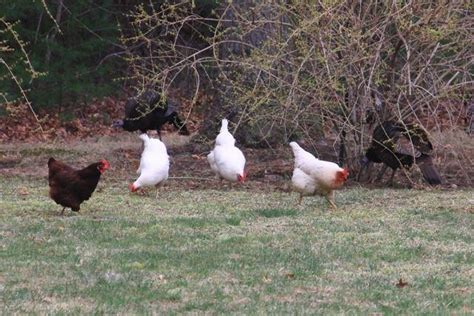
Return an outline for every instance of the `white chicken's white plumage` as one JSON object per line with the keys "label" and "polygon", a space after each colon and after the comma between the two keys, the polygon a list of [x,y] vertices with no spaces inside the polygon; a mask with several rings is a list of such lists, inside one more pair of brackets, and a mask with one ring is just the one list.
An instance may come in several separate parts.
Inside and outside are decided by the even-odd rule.
{"label": "white chicken's white plumage", "polygon": [[295,190],[300,193],[301,196],[308,195],[314,195],[316,191],[317,188],[316,181],[311,177],[298,168],[295,168],[293,171],[292,179],[292,184]]}
{"label": "white chicken's white plumage", "polygon": [[146,186],[158,186],[168,179],[169,171],[169,158],[165,144],[161,140],[157,139],[149,138],[147,134],[142,134],[138,137],[144,141],[144,149],[141,156],[139,168],[137,170],[138,178],[134,183],[130,185],[130,190],[134,193],[138,188]]}
{"label": "white chicken's white plumage", "polygon": [[210,165],[212,171],[219,177],[219,170],[217,166],[215,161],[214,150],[213,150],[208,154],[207,159]]}
{"label": "white chicken's white plumage", "polygon": [[313,195],[317,194],[325,196],[332,207],[336,208],[334,201],[334,190],[342,186],[347,179],[348,175],[348,171],[345,169],[332,162],[317,159],[313,155],[302,148],[295,142],[291,142],[290,145],[293,151],[295,158],[295,168],[293,173],[292,182],[294,189],[300,193],[300,203],[303,195]]}
{"label": "white chicken's white plumage", "polygon": [[216,146],[213,151],[214,157],[215,166],[217,170],[220,177],[229,181],[235,181],[244,182],[246,175],[245,170],[245,166],[246,160],[242,152],[237,147],[233,146]]}
{"label": "white chicken's white plumage", "polygon": [[216,146],[227,145],[235,146],[235,139],[232,134],[228,131],[228,121],[227,119],[223,119],[220,131],[216,138],[215,143]]}
{"label": "white chicken's white plumage", "polygon": [[211,168],[216,175],[221,179],[225,179],[229,181],[234,181],[243,182],[246,177],[245,166],[246,160],[242,152],[235,145],[235,139],[228,131],[228,121],[225,119],[222,120],[222,125],[220,132],[216,138],[215,148],[208,154],[207,158]]}

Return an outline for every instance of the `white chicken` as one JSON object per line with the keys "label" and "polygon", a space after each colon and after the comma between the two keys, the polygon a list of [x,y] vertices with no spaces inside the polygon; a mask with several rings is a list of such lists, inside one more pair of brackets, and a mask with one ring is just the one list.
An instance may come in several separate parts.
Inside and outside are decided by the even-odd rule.
{"label": "white chicken", "polygon": [[[146,186],[156,186],[157,188],[162,185],[164,181],[168,179],[169,171],[169,158],[165,144],[161,140],[157,139],[149,138],[147,134],[144,133],[139,136],[144,142],[144,149],[142,153],[139,167],[137,170],[138,178],[134,183],[129,185],[130,191],[135,192],[140,188]],[[156,197],[158,196],[158,191]]]}
{"label": "white chicken", "polygon": [[245,170],[245,166],[246,160],[242,152],[235,145],[235,140],[231,133],[228,130],[228,121],[223,118],[220,132],[216,138],[216,142],[214,148],[207,157],[210,166],[219,179],[225,179],[234,182],[236,181],[241,182],[245,181],[247,174]]}
{"label": "white chicken", "polygon": [[310,153],[301,148],[296,142],[291,142],[290,145],[293,151],[295,158],[295,167],[292,178],[292,184],[295,190],[300,193],[299,204],[305,195],[321,195],[325,197],[330,205],[335,209],[337,208],[334,199],[334,190],[340,188],[344,183],[349,175],[348,170],[340,167],[335,163],[317,159]]}

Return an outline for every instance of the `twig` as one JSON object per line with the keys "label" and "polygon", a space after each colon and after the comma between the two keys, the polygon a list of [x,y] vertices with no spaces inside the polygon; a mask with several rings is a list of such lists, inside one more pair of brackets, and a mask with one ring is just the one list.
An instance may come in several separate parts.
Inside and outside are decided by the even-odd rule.
{"label": "twig", "polygon": [[181,177],[170,177],[167,179],[176,180],[196,180],[209,181],[213,181],[216,179],[214,178],[210,178],[194,177],[188,177],[185,176]]}
{"label": "twig", "polygon": [[25,92],[22,88],[20,83],[17,78],[12,71],[12,70],[2,57],[0,57],[0,63],[2,63],[7,69],[10,74],[12,79],[14,80],[16,85],[18,86],[20,91],[24,98],[38,125],[43,135],[44,135],[44,131],[36,113],[33,108],[30,101],[28,99]]}

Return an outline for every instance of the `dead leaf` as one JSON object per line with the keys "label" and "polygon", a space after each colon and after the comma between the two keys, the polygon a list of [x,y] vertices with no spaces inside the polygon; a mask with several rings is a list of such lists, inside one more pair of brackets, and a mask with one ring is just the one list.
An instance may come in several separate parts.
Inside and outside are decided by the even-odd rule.
{"label": "dead leaf", "polygon": [[286,274],[287,279],[291,280],[294,279],[295,275],[294,273],[289,272],[287,273]]}
{"label": "dead leaf", "polygon": [[204,158],[205,157],[195,154],[191,155],[192,158],[198,160],[203,160]]}
{"label": "dead leaf", "polygon": [[22,196],[29,195],[28,189],[25,187],[19,187],[18,189],[17,187],[17,191],[16,189],[17,194],[22,195]]}
{"label": "dead leaf", "polygon": [[264,275],[262,279],[264,283],[271,283],[272,281],[272,279],[266,275]]}
{"label": "dead leaf", "polygon": [[408,285],[408,282],[404,282],[402,279],[403,278],[400,278],[398,283],[396,285],[397,287],[402,288]]}
{"label": "dead leaf", "polygon": [[163,274],[159,274],[158,276],[158,280],[162,282],[164,284],[168,283],[167,282],[167,280],[166,280],[164,275]]}
{"label": "dead leaf", "polygon": [[45,297],[41,300],[44,300],[42,301],[48,304],[51,304],[53,302],[53,298],[49,297]]}

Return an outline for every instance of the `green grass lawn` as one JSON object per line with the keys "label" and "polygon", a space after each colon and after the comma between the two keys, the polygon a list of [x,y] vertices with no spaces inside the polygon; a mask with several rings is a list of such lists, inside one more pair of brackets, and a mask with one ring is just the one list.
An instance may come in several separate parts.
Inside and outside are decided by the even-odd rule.
{"label": "green grass lawn", "polygon": [[[111,181],[99,183],[100,190],[84,203],[80,214],[67,211],[63,217],[57,216],[62,208],[49,199],[46,179],[9,177],[0,179],[0,300],[2,314],[38,312],[43,313],[138,313],[155,312],[178,313],[265,313],[278,314],[297,313],[472,314],[474,306],[473,212],[474,197],[472,190],[434,191],[350,188],[337,192],[338,211],[330,211],[322,197],[306,198],[300,207],[296,206],[297,195],[278,192],[221,191],[215,190],[188,191],[164,188],[157,200],[153,191],[147,196],[130,195],[125,184]],[[408,284],[404,287],[395,286],[401,277]]]}

